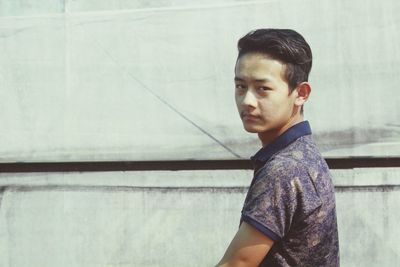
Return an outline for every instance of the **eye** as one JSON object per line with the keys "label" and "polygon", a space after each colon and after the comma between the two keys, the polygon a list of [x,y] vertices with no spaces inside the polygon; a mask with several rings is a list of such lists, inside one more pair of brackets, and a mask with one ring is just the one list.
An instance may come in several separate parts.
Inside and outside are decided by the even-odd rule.
{"label": "eye", "polygon": [[244,93],[246,89],[246,87],[244,85],[240,84],[235,84],[236,91],[239,93]]}
{"label": "eye", "polygon": [[258,90],[262,92],[264,92],[272,90],[271,88],[263,86],[264,87],[259,87]]}
{"label": "eye", "polygon": [[244,89],[246,88],[244,86],[240,84],[236,84],[235,87],[237,89],[241,89],[239,90]]}

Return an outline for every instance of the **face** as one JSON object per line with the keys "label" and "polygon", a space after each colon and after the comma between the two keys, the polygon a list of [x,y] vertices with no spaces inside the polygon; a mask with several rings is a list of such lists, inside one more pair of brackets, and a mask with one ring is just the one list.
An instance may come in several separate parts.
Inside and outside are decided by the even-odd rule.
{"label": "face", "polygon": [[284,77],[285,66],[279,61],[271,58],[266,55],[257,53],[248,53],[240,57],[237,62],[235,69],[235,96],[237,107],[245,129],[249,132],[263,134],[277,134],[291,122],[294,112],[294,104],[296,97],[296,89],[289,95],[289,87],[287,82]]}

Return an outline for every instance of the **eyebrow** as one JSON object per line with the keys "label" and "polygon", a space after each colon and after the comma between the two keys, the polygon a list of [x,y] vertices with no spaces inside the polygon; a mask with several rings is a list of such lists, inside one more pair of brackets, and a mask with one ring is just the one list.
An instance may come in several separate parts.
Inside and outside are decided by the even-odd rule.
{"label": "eyebrow", "polygon": [[[258,83],[266,83],[271,81],[268,79],[255,79],[252,81],[254,81]],[[235,76],[234,80],[237,81],[242,82],[246,81],[243,79]]]}

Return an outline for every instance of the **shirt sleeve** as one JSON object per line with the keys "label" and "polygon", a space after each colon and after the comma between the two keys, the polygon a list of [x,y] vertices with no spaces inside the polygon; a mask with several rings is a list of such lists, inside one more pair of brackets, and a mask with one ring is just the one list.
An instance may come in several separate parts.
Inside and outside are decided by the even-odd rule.
{"label": "shirt sleeve", "polygon": [[299,163],[289,160],[272,160],[263,168],[257,173],[249,190],[243,207],[241,220],[251,225],[263,233],[276,242],[285,236],[290,229],[293,221],[299,221],[314,211],[321,205],[321,201],[313,183],[307,172]]}

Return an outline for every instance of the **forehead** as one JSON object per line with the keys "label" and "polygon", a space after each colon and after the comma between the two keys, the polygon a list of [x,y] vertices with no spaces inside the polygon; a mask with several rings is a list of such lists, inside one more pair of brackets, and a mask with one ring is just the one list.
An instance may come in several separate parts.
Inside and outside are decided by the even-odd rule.
{"label": "forehead", "polygon": [[258,53],[249,53],[243,55],[237,60],[235,68],[235,77],[245,80],[272,80],[284,81],[284,75],[285,65],[280,61],[272,58],[267,55]]}

